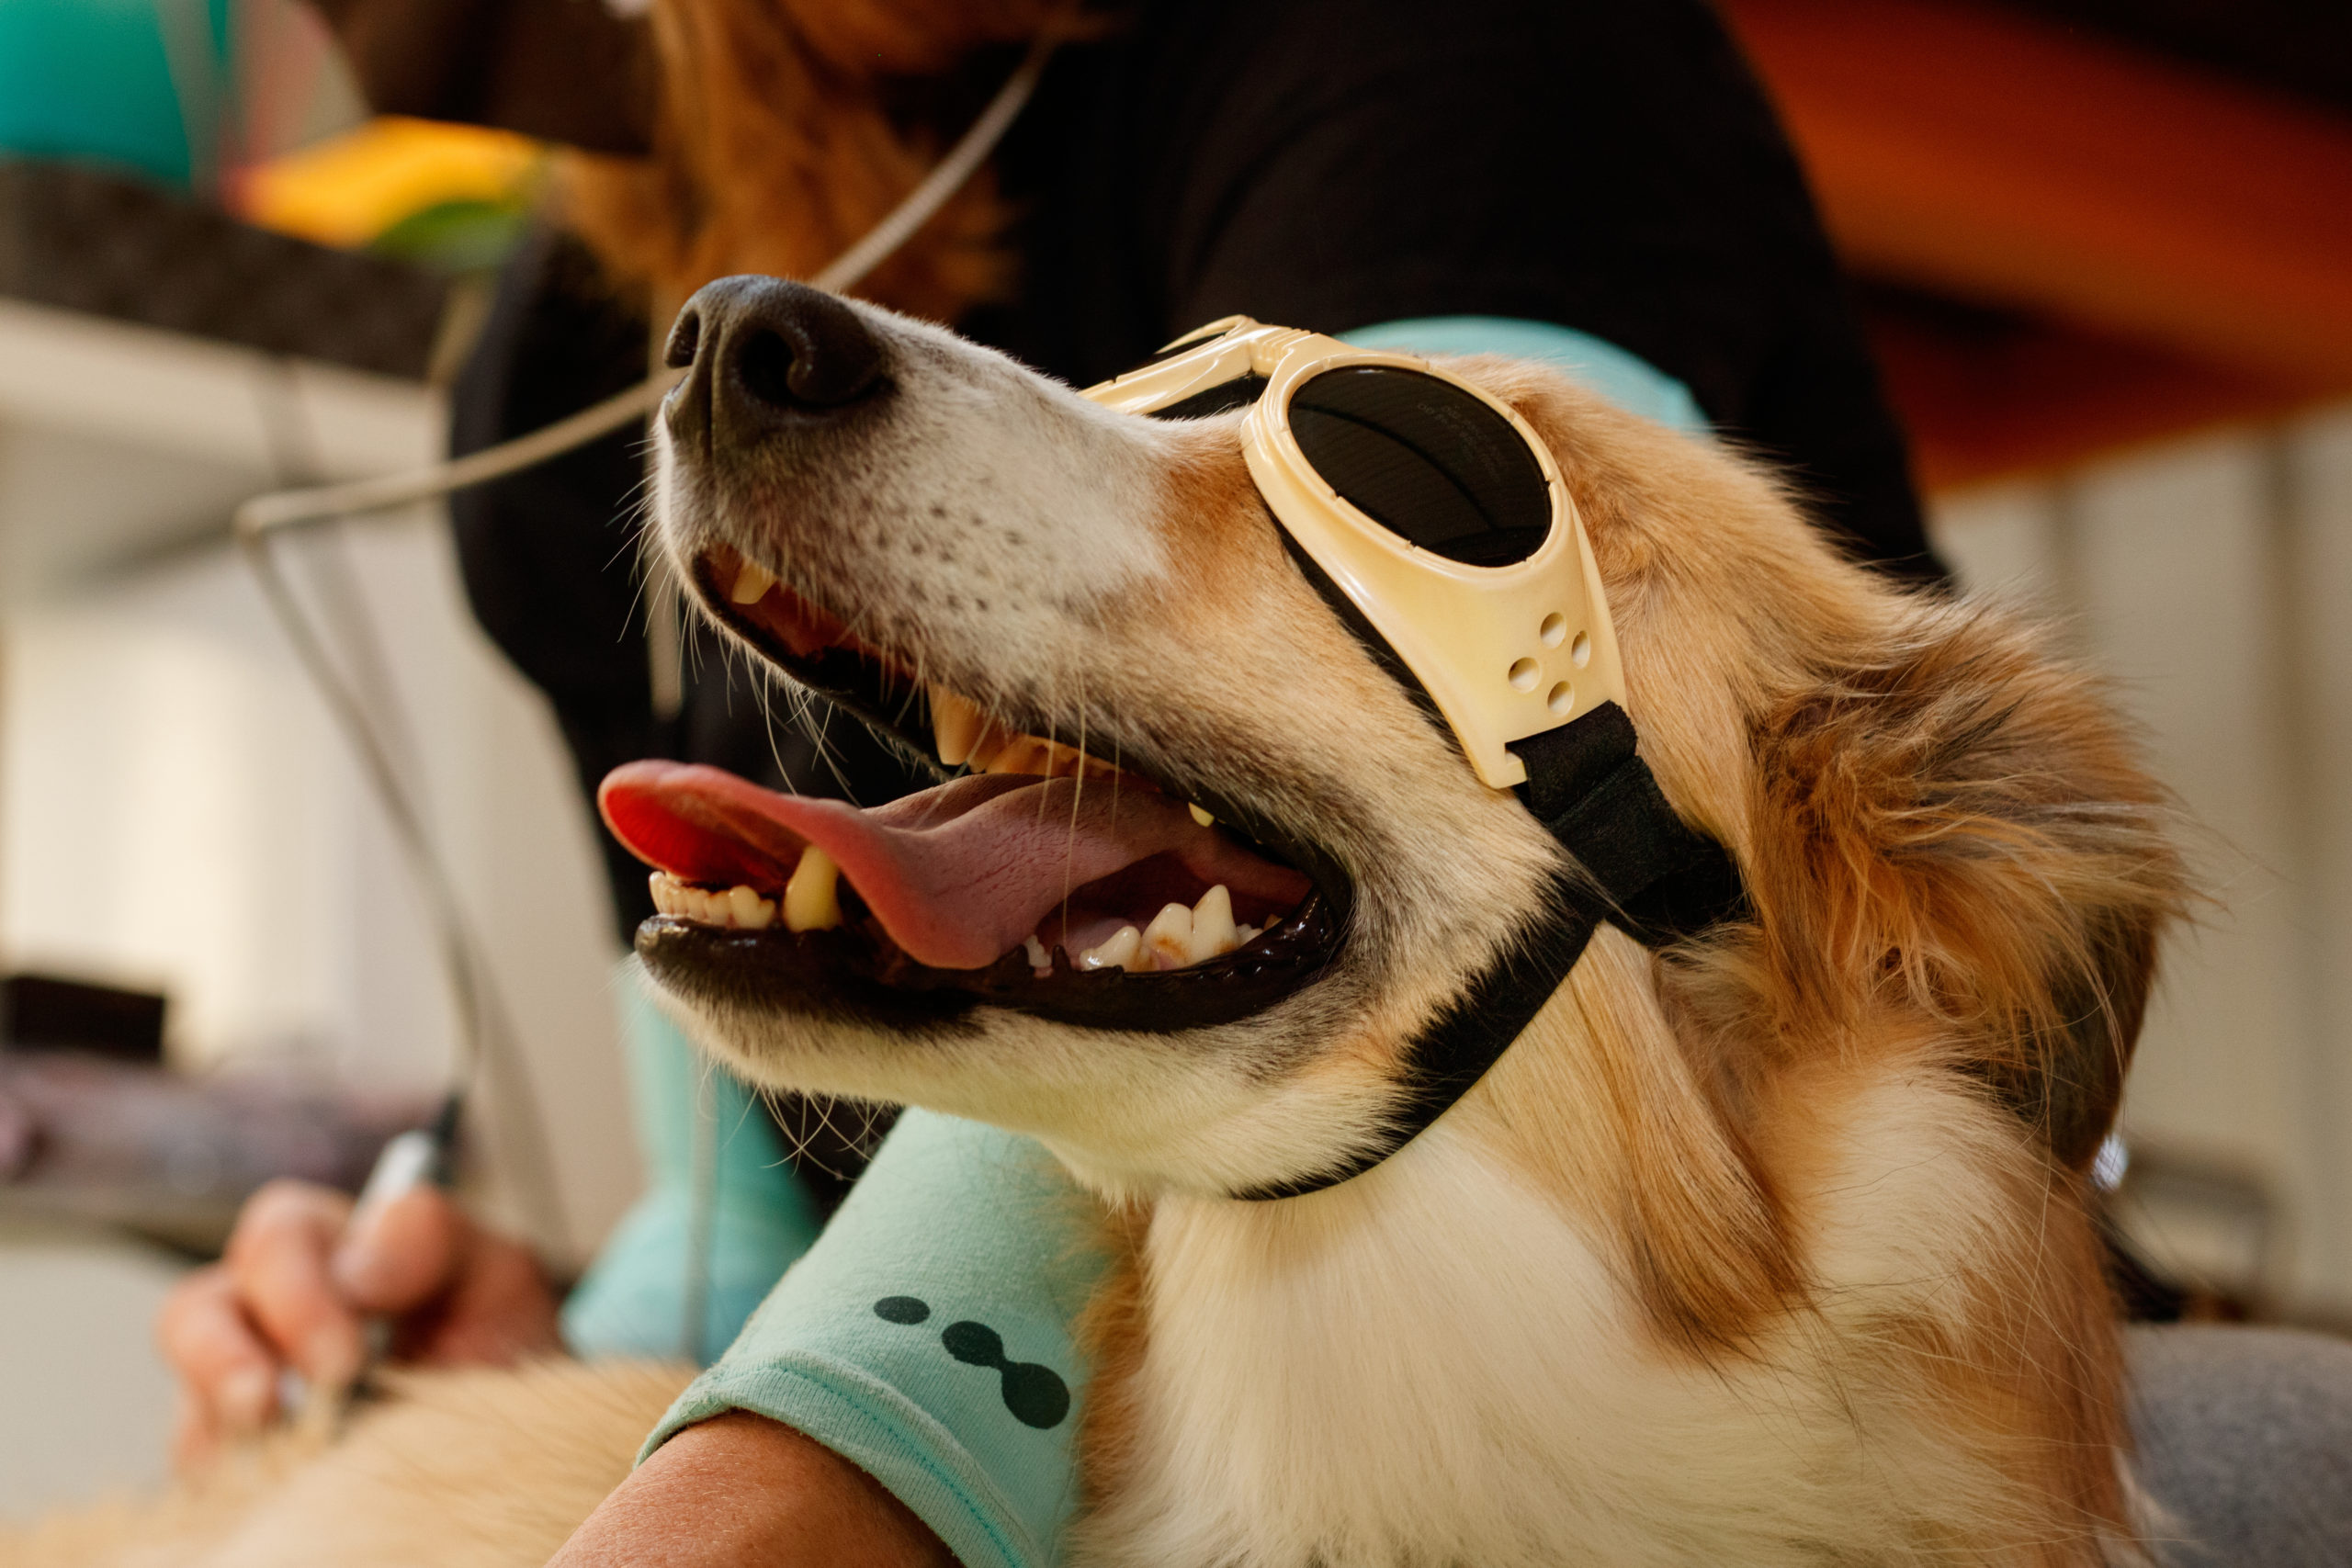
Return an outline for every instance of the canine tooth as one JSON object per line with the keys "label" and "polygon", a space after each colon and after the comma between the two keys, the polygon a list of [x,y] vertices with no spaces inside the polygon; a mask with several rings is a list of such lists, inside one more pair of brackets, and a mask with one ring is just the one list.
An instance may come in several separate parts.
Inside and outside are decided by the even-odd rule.
{"label": "canine tooth", "polygon": [[1188,811],[1196,823],[1204,828],[1212,827],[1216,824],[1213,816],[1197,804],[1188,804]]}
{"label": "canine tooth", "polygon": [[1197,963],[1232,950],[1236,931],[1228,888],[1220,883],[1203,895],[1191,913],[1191,928],[1186,949],[1188,964]]}
{"label": "canine tooth", "polygon": [[931,709],[939,761],[947,766],[960,765],[970,759],[988,725],[984,716],[973,703],[935,684],[930,687]]}
{"label": "canine tooth", "polygon": [[729,601],[739,605],[750,605],[758,603],[776,581],[776,578],[763,567],[755,562],[744,560],[729,592]]}
{"label": "canine tooth", "polygon": [[786,888],[783,908],[786,927],[795,933],[838,927],[842,920],[838,897],[839,866],[826,853],[812,844],[807,847]]}
{"label": "canine tooth", "polygon": [[1051,959],[1039,939],[1033,933],[1024,938],[1023,949],[1033,969],[1042,972],[1051,971]]}
{"label": "canine tooth", "polygon": [[1193,910],[1179,903],[1170,902],[1154,918],[1142,935],[1142,945],[1152,967],[1160,970],[1179,969],[1189,964]]}
{"label": "canine tooth", "polygon": [[1142,949],[1142,934],[1134,925],[1123,927],[1109,939],[1080,955],[1078,965],[1081,970],[1114,968],[1137,969]]}
{"label": "canine tooth", "polygon": [[651,897],[658,912],[665,916],[676,916],[680,911],[679,883],[666,872],[655,871],[649,877],[649,886]]}
{"label": "canine tooth", "polygon": [[747,886],[739,885],[729,889],[727,898],[731,922],[735,927],[755,931],[763,929],[772,924],[777,912],[775,904]]}

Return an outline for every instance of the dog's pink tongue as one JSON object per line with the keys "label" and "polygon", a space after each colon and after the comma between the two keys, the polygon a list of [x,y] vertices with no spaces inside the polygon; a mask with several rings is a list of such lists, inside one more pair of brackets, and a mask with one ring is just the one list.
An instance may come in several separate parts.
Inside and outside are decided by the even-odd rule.
{"label": "dog's pink tongue", "polygon": [[1152,856],[1173,852],[1204,883],[1226,883],[1233,895],[1288,905],[1304,897],[1307,883],[1298,873],[1261,859],[1193,819],[1186,807],[1151,789],[1012,774],[967,776],[871,810],[831,800],[775,794],[713,767],[642,761],[616,769],[600,788],[599,806],[616,835],[641,859],[685,881],[716,886],[748,885],[773,896],[782,889],[808,843],[831,856],[899,947],[921,963],[942,968],[983,968],[1020,943],[1071,890]]}

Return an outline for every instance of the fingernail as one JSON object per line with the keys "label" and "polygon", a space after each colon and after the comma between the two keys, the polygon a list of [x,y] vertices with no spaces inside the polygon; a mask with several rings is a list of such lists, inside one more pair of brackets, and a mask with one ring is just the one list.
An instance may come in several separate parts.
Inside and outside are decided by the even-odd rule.
{"label": "fingernail", "polygon": [[360,1216],[347,1230],[330,1259],[330,1272],[335,1283],[346,1295],[364,1299],[372,1297],[380,1286],[384,1260],[379,1249],[373,1245],[376,1215],[368,1214]]}
{"label": "fingernail", "polygon": [[374,1270],[374,1258],[356,1238],[340,1245],[330,1259],[330,1274],[334,1283],[346,1296],[359,1298],[370,1297]]}
{"label": "fingernail", "polygon": [[254,1431],[267,1423],[275,1404],[275,1378],[267,1369],[247,1368],[230,1373],[220,1385],[218,1406],[226,1424],[238,1431]]}

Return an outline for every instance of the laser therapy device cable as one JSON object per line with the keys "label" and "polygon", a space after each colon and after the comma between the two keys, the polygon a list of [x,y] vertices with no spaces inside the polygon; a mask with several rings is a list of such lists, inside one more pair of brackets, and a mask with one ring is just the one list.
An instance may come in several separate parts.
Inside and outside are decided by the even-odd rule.
{"label": "laser therapy device cable", "polygon": [[[477,1077],[487,1070],[519,1108],[516,1154],[538,1234],[552,1238],[565,1234],[546,1133],[528,1091],[516,1033],[414,794],[401,772],[356,669],[376,656],[372,632],[362,616],[352,616],[355,649],[340,665],[285,572],[273,543],[277,536],[414,504],[516,473],[606,435],[652,413],[681,372],[662,371],[612,397],[534,432],[465,457],[413,471],[261,494],[238,506],[233,517],[234,536],[272,614],[286,633],[298,661],[351,747],[420,892],[456,1012],[458,1034],[447,1097],[433,1123],[389,1145],[369,1191],[378,1192],[396,1165],[403,1186],[445,1176],[461,1111]],[[1025,107],[1062,33],[1056,28],[1040,36],[998,93],[940,163],[878,223],[808,282],[833,293],[853,288],[898,250],[971,178]],[[688,1326],[688,1348],[699,1346],[701,1324]],[[707,1196],[696,1193],[696,1210],[708,1208]]]}

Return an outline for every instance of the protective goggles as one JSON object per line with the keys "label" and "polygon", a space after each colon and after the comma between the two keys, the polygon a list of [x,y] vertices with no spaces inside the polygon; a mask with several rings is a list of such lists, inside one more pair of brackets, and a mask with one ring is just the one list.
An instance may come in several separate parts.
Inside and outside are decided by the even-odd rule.
{"label": "protective goggles", "polygon": [[1115,410],[1163,418],[1201,417],[1248,406],[1242,446],[1255,482],[1287,538],[1427,693],[1484,783],[1501,790],[1525,784],[1529,771],[1512,746],[1624,698],[1618,649],[1589,542],[1550,451],[1518,414],[1481,389],[1412,355],[1355,348],[1330,337],[1230,316],[1179,339],[1148,364],[1087,390],[1086,397]]}

